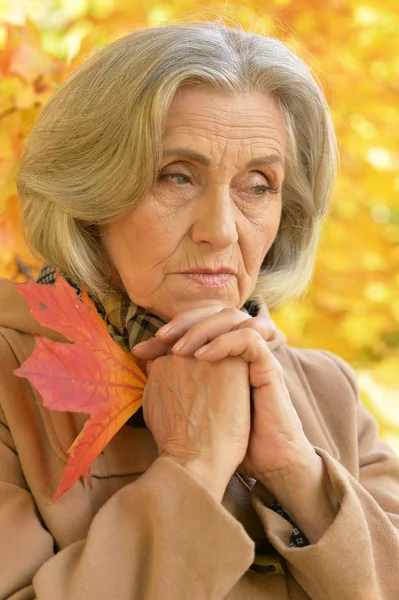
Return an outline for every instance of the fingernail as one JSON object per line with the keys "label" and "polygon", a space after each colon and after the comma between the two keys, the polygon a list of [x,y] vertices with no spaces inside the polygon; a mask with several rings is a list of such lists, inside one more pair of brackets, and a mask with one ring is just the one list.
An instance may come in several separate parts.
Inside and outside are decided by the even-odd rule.
{"label": "fingernail", "polygon": [[186,343],[184,339],[180,339],[172,348],[172,351],[181,351],[185,344]]}
{"label": "fingernail", "polygon": [[145,343],[146,345],[148,340],[143,342],[142,342],[135,345],[132,349],[132,351],[136,351],[134,350],[139,349],[143,347],[144,347]]}
{"label": "fingernail", "polygon": [[158,336],[158,335],[161,336],[167,334],[172,328],[172,326],[168,324],[167,324],[158,329],[158,330],[155,335]]}
{"label": "fingernail", "polygon": [[208,351],[208,347],[207,346],[203,346],[195,352],[194,351],[194,356],[198,356],[204,354]]}

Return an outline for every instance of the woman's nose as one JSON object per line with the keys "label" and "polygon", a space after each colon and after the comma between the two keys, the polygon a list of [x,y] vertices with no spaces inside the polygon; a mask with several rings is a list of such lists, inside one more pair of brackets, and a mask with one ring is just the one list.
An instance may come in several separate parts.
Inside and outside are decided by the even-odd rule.
{"label": "woman's nose", "polygon": [[238,241],[238,236],[235,218],[235,205],[231,198],[228,190],[224,190],[212,195],[208,195],[198,200],[197,208],[192,229],[192,238],[195,243],[208,243],[216,249],[222,249],[234,244]]}

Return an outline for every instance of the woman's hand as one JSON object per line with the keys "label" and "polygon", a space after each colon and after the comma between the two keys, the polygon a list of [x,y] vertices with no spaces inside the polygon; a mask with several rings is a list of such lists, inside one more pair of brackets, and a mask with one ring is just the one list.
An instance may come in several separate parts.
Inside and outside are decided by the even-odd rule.
{"label": "woman's hand", "polygon": [[168,324],[170,328],[164,334],[161,329],[155,339],[147,341],[136,354],[150,360],[158,354],[172,351],[176,356],[194,356],[199,360],[217,364],[230,356],[240,356],[249,363],[249,381],[252,388],[252,410],[251,429],[247,451],[239,471],[269,484],[270,489],[274,480],[284,477],[298,466],[313,460],[316,456],[312,447],[304,434],[300,420],[293,406],[284,381],[282,367],[267,346],[266,340],[275,339],[275,326],[269,318],[254,318],[236,309],[222,309],[218,310],[213,306],[178,315]]}
{"label": "woman's hand", "polygon": [[219,361],[229,356],[240,356],[249,363],[249,377],[252,390],[251,431],[246,455],[238,471],[260,480],[272,491],[277,480],[285,479],[296,469],[312,463],[316,456],[310,443],[304,434],[301,422],[292,404],[284,379],[282,366],[269,349],[265,340],[253,329],[248,328],[223,334],[193,353],[200,360]]}
{"label": "woman's hand", "polygon": [[154,337],[135,346],[132,351],[134,355],[144,361],[149,361],[172,352],[177,355],[187,356],[192,355],[198,349],[218,336],[227,332],[248,327],[259,332],[262,337],[269,342],[275,339],[276,328],[272,319],[265,317],[258,317],[252,318],[249,314],[237,309],[220,306],[208,306],[202,308],[184,312],[176,316],[166,325],[160,328]]}
{"label": "woman's hand", "polygon": [[228,482],[245,455],[250,431],[250,396],[248,380],[248,364],[240,357],[226,357],[223,361],[213,362],[200,361],[195,358],[170,355],[157,358],[150,365],[148,378],[143,397],[143,416],[157,444],[159,456],[169,457],[185,467],[213,494],[217,501],[221,501]]}

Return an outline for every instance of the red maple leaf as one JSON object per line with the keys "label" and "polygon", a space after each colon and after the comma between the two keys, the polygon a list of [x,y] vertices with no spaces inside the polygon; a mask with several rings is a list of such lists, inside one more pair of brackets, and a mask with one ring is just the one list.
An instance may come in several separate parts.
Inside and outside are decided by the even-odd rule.
{"label": "red maple leaf", "polygon": [[31,356],[14,372],[17,376],[27,378],[39,392],[43,400],[43,406],[54,410],[86,413],[91,415],[67,452],[68,461],[60,484],[53,497],[53,502],[60,497],[83,475],[92,488],[90,465],[122,426],[141,406],[146,377],[136,363],[132,354],[123,350],[111,337],[105,322],[98,313],[86,290],[82,287],[82,302],[57,268],[55,285],[42,285],[32,281],[16,285],[17,290],[26,300],[34,317],[40,324],[63,334],[73,344],[58,342],[40,335],[35,335],[35,349]]}

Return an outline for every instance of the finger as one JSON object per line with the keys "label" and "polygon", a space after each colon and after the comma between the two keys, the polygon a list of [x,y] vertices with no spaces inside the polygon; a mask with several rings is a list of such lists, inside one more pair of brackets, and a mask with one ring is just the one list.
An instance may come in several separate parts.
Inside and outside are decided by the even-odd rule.
{"label": "finger", "polygon": [[155,335],[158,338],[173,344],[179,339],[195,324],[202,321],[208,317],[223,310],[225,307],[221,305],[213,305],[209,306],[203,307],[181,313],[173,318],[171,321],[159,329]]}
{"label": "finger", "polygon": [[194,357],[208,360],[213,362],[231,356],[242,356],[243,359],[251,363],[258,361],[268,349],[265,341],[257,331],[248,328],[229,332],[221,335],[202,347],[194,353]]}
{"label": "finger", "polygon": [[256,317],[254,318],[248,319],[239,324],[239,326],[235,329],[251,328],[255,329],[262,337],[266,341],[270,342],[276,339],[277,331],[276,325],[274,321],[269,317]]}
{"label": "finger", "polygon": [[172,348],[173,353],[181,355],[191,355],[201,347],[219,336],[235,329],[246,320],[253,319],[248,314],[235,308],[224,308],[215,314],[211,315],[199,322],[193,325],[178,341]]}
{"label": "finger", "polygon": [[132,353],[136,356],[145,360],[154,360],[154,359],[169,353],[171,346],[172,345],[155,337],[143,342],[135,345],[132,349]]}
{"label": "finger", "polygon": [[250,328],[256,330],[266,342],[275,339],[276,333],[276,326],[272,319],[264,317],[258,317],[252,318],[247,314],[235,309],[226,309],[194,326],[172,347],[172,352],[181,355],[191,355],[203,346],[219,336],[234,330],[240,330],[246,328]]}
{"label": "finger", "polygon": [[156,333],[154,338],[138,344],[133,347],[132,352],[135,356],[151,360],[170,353],[173,345],[196,323],[201,321],[211,315],[222,310],[224,306],[210,306],[185,312],[178,315],[167,324],[159,329]]}
{"label": "finger", "polygon": [[280,364],[269,349],[266,342],[256,330],[247,328],[223,334],[194,353],[194,356],[198,359],[213,362],[231,356],[240,356],[250,364],[250,382],[253,387],[257,387],[270,384],[276,377],[281,378],[282,372],[282,368]]}

